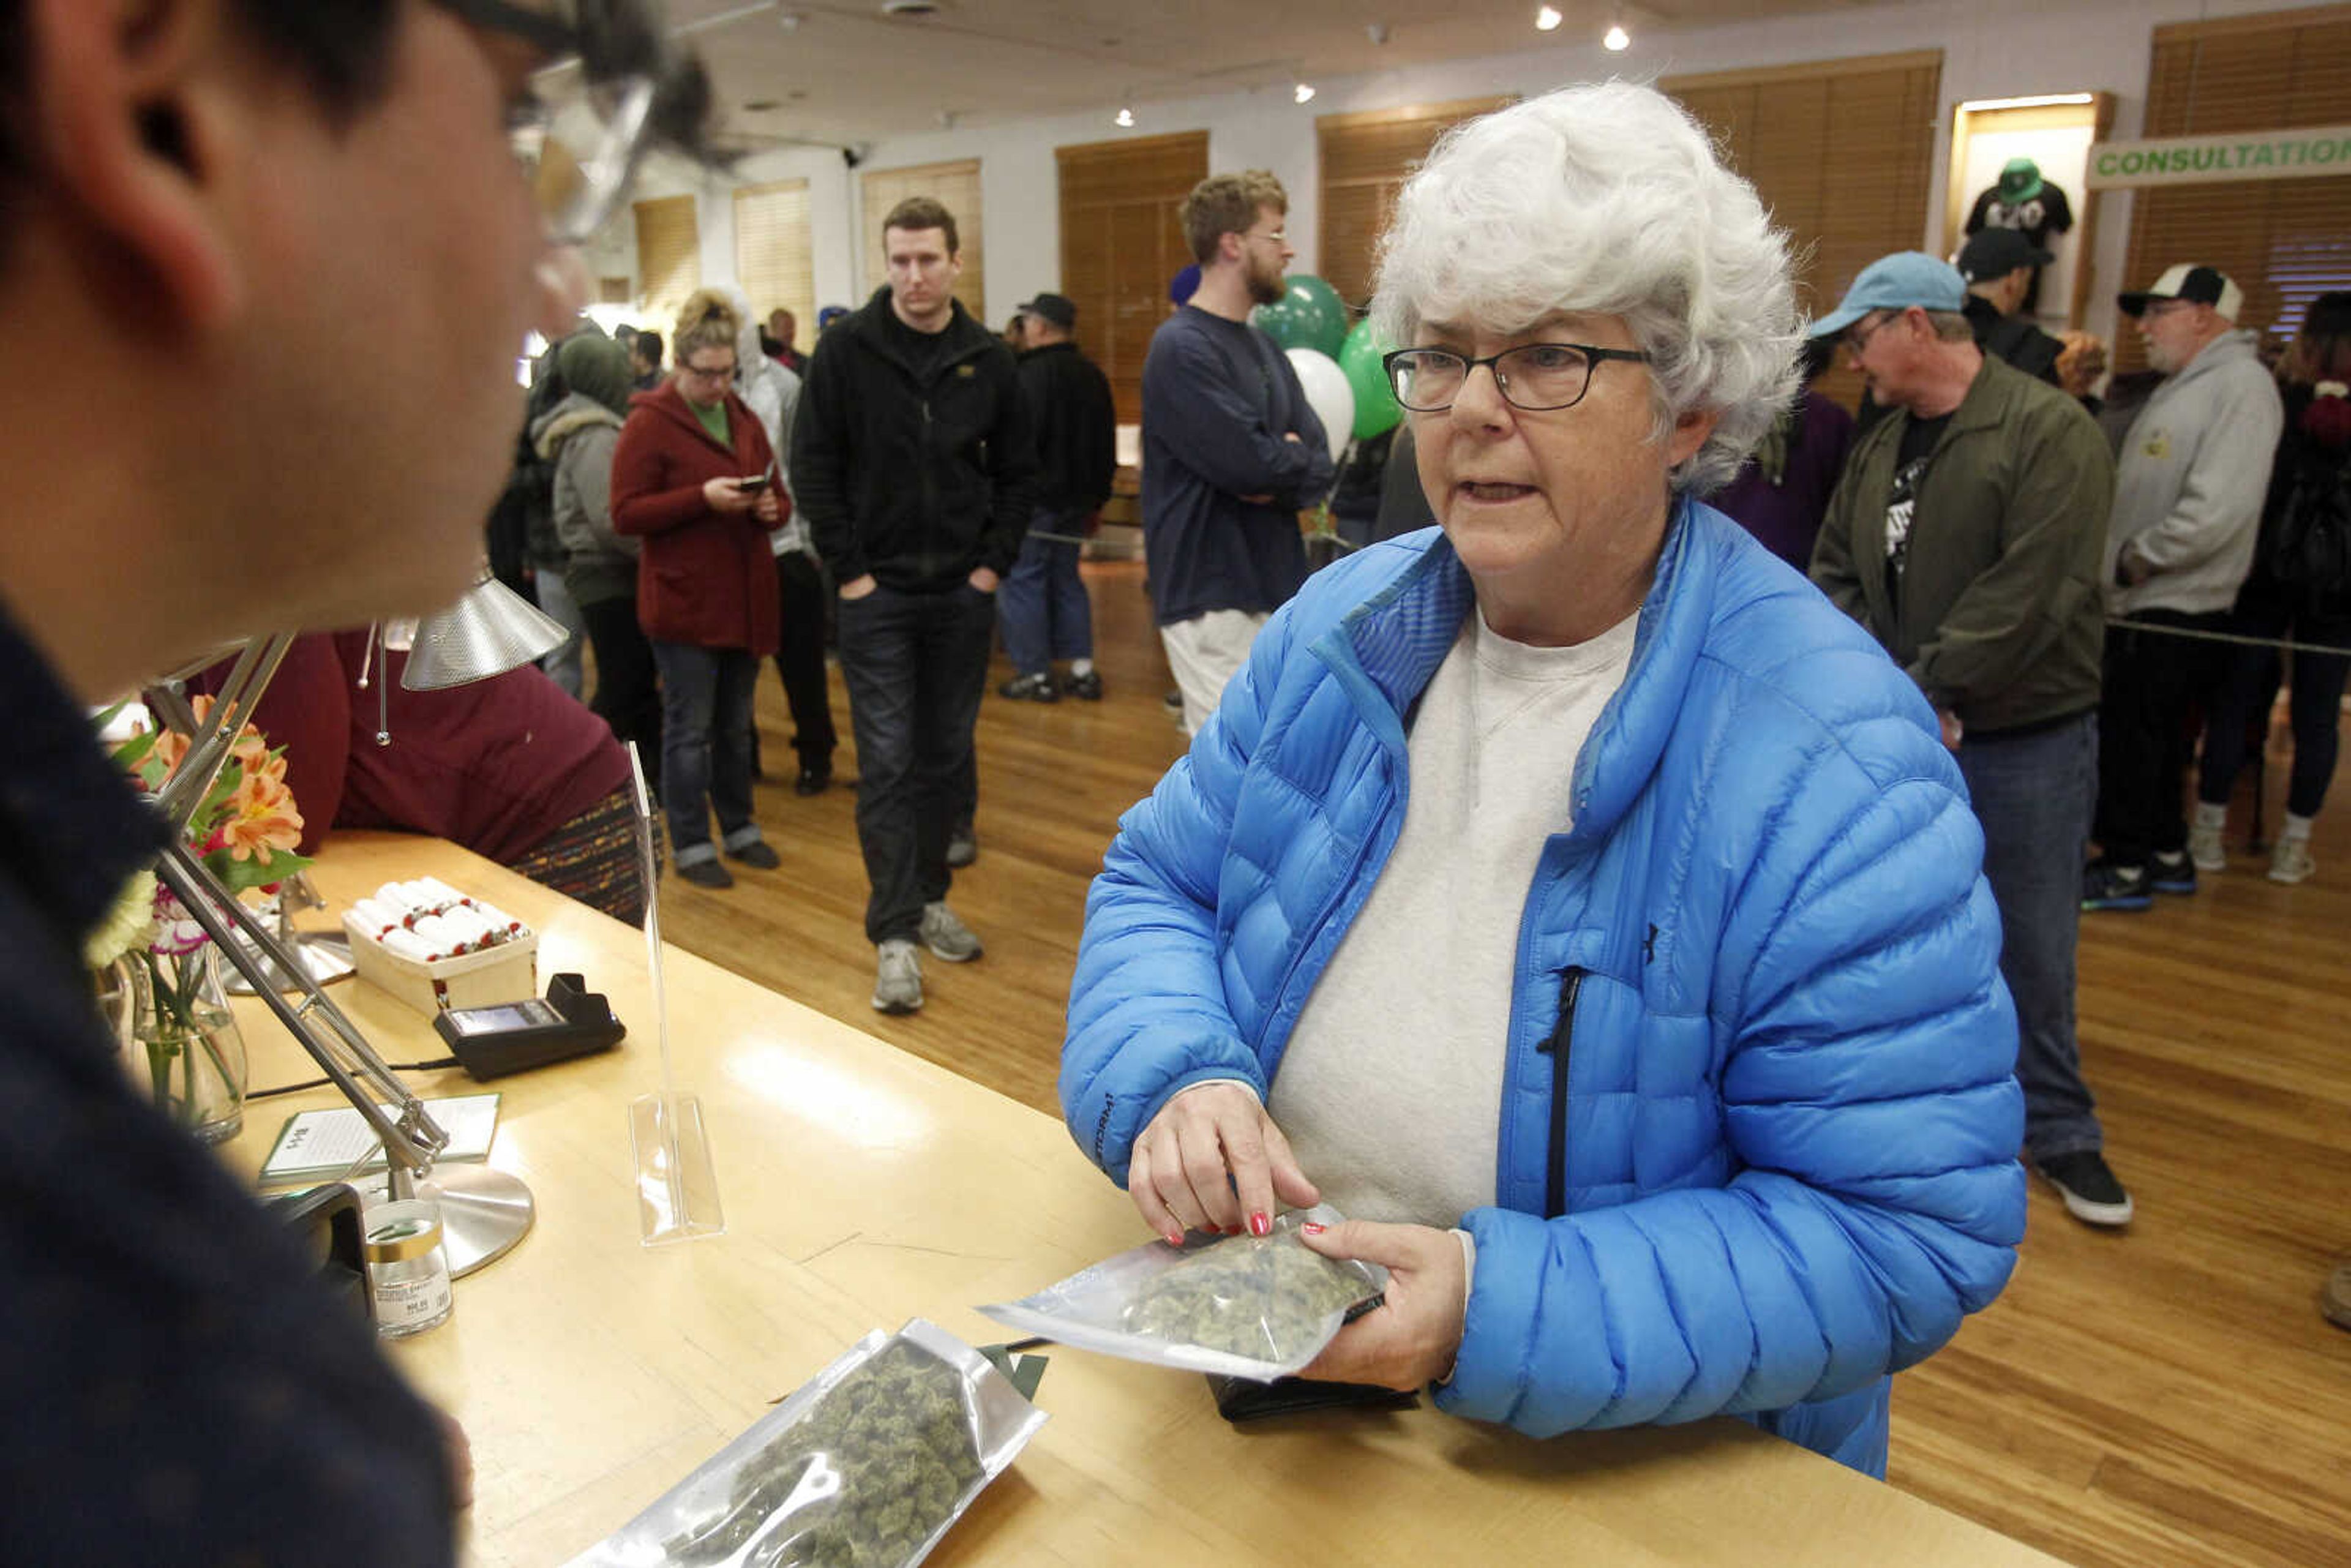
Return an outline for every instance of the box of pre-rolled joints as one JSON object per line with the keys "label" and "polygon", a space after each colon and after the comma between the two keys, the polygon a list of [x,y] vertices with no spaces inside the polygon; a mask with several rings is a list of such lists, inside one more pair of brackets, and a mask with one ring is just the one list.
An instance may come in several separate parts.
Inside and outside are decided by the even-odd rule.
{"label": "box of pre-rolled joints", "polygon": [[358,975],[428,1017],[444,1009],[496,1005],[537,997],[535,931],[488,904],[430,878],[385,884],[372,896],[357,901],[342,916]]}

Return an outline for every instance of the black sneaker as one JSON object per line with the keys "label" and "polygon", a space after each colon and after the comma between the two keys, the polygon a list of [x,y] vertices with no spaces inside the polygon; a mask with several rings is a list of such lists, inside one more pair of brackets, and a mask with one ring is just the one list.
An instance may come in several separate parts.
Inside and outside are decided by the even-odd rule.
{"label": "black sneaker", "polygon": [[739,849],[726,852],[729,857],[745,865],[760,870],[774,870],[780,866],[781,861],[777,852],[763,841],[755,841]]}
{"label": "black sneaker", "polygon": [[2174,894],[2193,894],[2198,889],[2198,870],[2187,852],[2183,850],[2168,852],[2158,852],[2152,857],[2148,869],[2147,885],[2155,892]]}
{"label": "black sneaker", "polygon": [[830,767],[802,767],[795,782],[795,793],[809,798],[822,793],[831,785],[832,778]]}
{"label": "black sneaker", "polygon": [[1098,673],[1091,671],[1084,674],[1069,676],[1062,684],[1062,691],[1080,699],[1090,701],[1101,701],[1103,695],[1103,684]]}
{"label": "black sneaker", "polygon": [[2152,894],[2146,867],[2124,867],[2104,860],[2091,863],[2085,871],[2081,905],[2082,911],[2146,911],[2153,905]]}
{"label": "black sneaker", "polygon": [[2128,1224],[2134,1214],[2133,1201],[2096,1149],[2061,1155],[2034,1162],[2039,1171],[2059,1192],[2069,1213],[2084,1223],[2103,1228],[2117,1228]]}
{"label": "black sneaker", "polygon": [[945,857],[946,862],[950,868],[962,868],[972,864],[977,857],[976,833],[969,826],[957,828],[952,832],[946,847]]}
{"label": "black sneaker", "polygon": [[1009,699],[1032,701],[1050,704],[1059,701],[1060,694],[1049,672],[1019,675],[998,685],[999,695]]}
{"label": "black sneaker", "polygon": [[684,881],[710,889],[725,889],[734,885],[733,876],[715,859],[675,866],[676,874]]}
{"label": "black sneaker", "polygon": [[1170,714],[1180,718],[1184,711],[1184,704],[1181,690],[1171,690],[1163,695],[1163,707]]}

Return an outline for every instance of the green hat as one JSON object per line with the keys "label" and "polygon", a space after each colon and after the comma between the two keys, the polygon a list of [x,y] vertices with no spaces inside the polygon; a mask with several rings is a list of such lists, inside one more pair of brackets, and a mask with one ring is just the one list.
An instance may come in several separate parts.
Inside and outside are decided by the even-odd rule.
{"label": "green hat", "polygon": [[2043,183],[2041,172],[2034,160],[2020,157],[2007,161],[1997,181],[2001,199],[2011,205],[2034,199],[2042,193]]}
{"label": "green hat", "polygon": [[568,339],[557,349],[556,364],[569,392],[585,395],[620,415],[626,416],[632,385],[628,350],[600,332],[581,332]]}

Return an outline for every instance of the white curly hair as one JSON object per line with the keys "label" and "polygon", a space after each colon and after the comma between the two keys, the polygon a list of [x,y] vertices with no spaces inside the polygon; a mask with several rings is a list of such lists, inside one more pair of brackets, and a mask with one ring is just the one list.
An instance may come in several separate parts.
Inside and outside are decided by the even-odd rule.
{"label": "white curly hair", "polygon": [[1683,412],[1710,409],[1719,420],[1707,443],[1668,476],[1673,489],[1704,495],[1729,481],[1795,393],[1801,329],[1790,277],[1790,249],[1747,182],[1724,168],[1703,129],[1677,103],[1648,86],[1615,81],[1566,87],[1454,128],[1404,187],[1379,252],[1374,328],[1392,344],[1410,345],[1422,321],[1473,322],[1499,333],[1517,332],[1560,310],[1621,316],[1649,357],[1658,417],[1653,440],[1662,440]]}

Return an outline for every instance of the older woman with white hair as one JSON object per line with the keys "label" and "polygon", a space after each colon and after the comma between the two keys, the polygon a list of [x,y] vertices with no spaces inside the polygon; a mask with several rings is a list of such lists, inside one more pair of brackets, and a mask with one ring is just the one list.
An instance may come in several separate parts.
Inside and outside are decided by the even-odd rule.
{"label": "older woman with white hair", "polygon": [[1370,548],[1319,575],[1273,620],[1188,754],[1124,820],[1089,901],[1061,1081],[1070,1128],[1158,1232],[1266,1230],[1275,1205],[1331,1201],[1350,1218],[1310,1244],[1390,1269],[1385,1304],[1343,1329],[1307,1376],[1434,1390],[1441,1408],[1541,1434],[1733,1413],[1874,1475],[1885,1472],[1889,1374],[1930,1354],[2005,1283],[2025,1220],[2013,1011],[1998,973],[1999,930],[1961,779],[1914,684],[1802,580],[1696,497],[1731,475],[1792,392],[1798,329],[1784,241],[1685,112],[1649,89],[1613,84],[1559,90],[1456,130],[1405,188],[1382,252],[1376,308],[1437,528]]}

